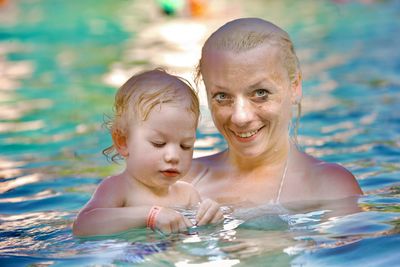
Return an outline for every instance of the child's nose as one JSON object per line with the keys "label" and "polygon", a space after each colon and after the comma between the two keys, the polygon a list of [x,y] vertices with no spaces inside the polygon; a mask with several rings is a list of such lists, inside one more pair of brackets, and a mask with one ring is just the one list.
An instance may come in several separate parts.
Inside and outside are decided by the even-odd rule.
{"label": "child's nose", "polygon": [[164,160],[169,163],[173,164],[177,164],[179,161],[179,155],[178,150],[174,147],[171,146],[167,148],[164,155]]}

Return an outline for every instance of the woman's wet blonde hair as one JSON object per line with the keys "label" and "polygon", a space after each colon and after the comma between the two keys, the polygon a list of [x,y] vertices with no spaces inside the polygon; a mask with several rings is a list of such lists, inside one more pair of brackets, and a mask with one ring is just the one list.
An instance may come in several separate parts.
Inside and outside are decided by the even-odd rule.
{"label": "woman's wet blonde hair", "polygon": [[[142,72],[134,75],[121,86],[116,93],[113,108],[114,112],[114,116],[108,119],[105,123],[112,136],[129,137],[129,127],[132,121],[144,121],[148,118],[149,114],[155,107],[165,103],[177,103],[179,106],[184,105],[184,99],[190,99],[188,110],[193,114],[196,126],[197,126],[200,113],[199,101],[197,93],[186,79],[168,73],[160,68]],[[122,157],[118,152],[114,143],[112,145],[103,150],[103,154],[114,162]]]}
{"label": "woman's wet blonde hair", "polygon": [[[210,49],[214,49],[234,52],[238,53],[250,50],[263,44],[267,44],[279,48],[280,55],[287,72],[292,83],[299,82],[299,78],[301,81],[301,71],[299,61],[294,49],[293,44],[287,32],[274,24],[265,20],[258,18],[241,18],[229,22],[225,24],[218,29],[208,38],[203,46],[200,60],[196,68],[195,81],[196,85],[199,85],[202,77],[202,62],[204,54]],[[301,115],[301,104],[299,101],[297,108],[297,116],[294,129],[294,138],[297,144],[297,136],[299,120]]]}

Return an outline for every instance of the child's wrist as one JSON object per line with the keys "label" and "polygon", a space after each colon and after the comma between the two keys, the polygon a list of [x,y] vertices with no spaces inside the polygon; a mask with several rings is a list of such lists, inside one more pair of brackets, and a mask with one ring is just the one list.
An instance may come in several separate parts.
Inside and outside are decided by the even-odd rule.
{"label": "child's wrist", "polygon": [[160,211],[161,211],[162,207],[158,206],[152,206],[148,214],[146,222],[146,226],[152,230],[154,230],[156,225],[156,218]]}

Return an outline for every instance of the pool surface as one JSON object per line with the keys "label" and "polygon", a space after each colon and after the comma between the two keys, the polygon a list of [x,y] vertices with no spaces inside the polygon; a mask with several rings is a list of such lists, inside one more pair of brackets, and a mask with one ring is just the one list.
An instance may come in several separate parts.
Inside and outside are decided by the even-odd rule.
{"label": "pool surface", "polygon": [[[315,1],[311,0],[299,1],[209,1],[208,12],[203,16],[191,17],[181,9],[174,17],[162,14],[155,1],[134,1],[90,0],[85,1],[3,0],[0,4],[0,266],[307,266],[399,266],[400,232],[400,67],[400,2],[367,0]],[[164,236],[145,229],[137,229],[109,236],[78,238],[72,236],[71,224],[78,211],[88,200],[100,180],[124,167],[108,162],[100,152],[112,142],[103,124],[105,115],[110,114],[116,88],[135,71],[162,66],[191,80],[204,38],[227,20],[242,16],[258,16],[272,21],[287,30],[292,37],[304,72],[304,107],[298,139],[303,150],[326,161],[338,162],[353,172],[365,193],[357,202],[358,210],[349,210],[345,200],[335,202],[338,213],[328,209],[307,210],[294,212],[270,205],[241,210],[227,215],[223,224],[190,229],[187,233]],[[195,157],[220,151],[227,146],[213,126],[204,99],[204,91],[200,89],[203,113],[195,149]],[[192,217],[194,211],[181,211]]]}

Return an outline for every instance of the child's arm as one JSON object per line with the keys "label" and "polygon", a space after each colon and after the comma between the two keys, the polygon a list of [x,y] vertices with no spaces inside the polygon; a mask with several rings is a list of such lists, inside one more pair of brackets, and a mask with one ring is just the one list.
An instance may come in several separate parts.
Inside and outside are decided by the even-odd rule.
{"label": "child's arm", "polygon": [[73,231],[74,235],[83,236],[109,234],[130,229],[128,228],[143,226],[149,211],[151,207],[124,207],[124,192],[123,183],[121,181],[121,177],[113,176],[102,181],[98,187],[90,200],[86,205],[79,213],[73,225]]}
{"label": "child's arm", "polygon": [[[123,182],[119,181],[120,177],[116,176],[105,179],[98,187],[92,198],[88,203],[79,213],[73,225],[73,233],[78,236],[101,235],[110,234],[130,229],[130,228],[147,226],[146,224],[149,212],[152,207],[151,205],[147,206],[124,207],[125,186]],[[192,226],[191,222],[186,218],[174,210],[166,208],[162,208],[155,220],[155,227],[165,233],[168,233],[187,230],[186,228]]]}

